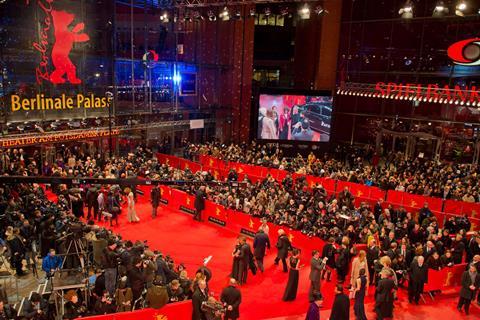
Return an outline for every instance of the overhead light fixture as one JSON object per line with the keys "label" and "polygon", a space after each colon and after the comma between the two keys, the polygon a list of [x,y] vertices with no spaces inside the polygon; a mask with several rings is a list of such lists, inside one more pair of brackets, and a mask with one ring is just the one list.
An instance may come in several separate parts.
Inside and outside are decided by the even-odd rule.
{"label": "overhead light fixture", "polygon": [[229,12],[227,7],[224,7],[224,9],[222,11],[219,15],[220,18],[224,21],[228,21],[230,19]]}
{"label": "overhead light fixture", "polygon": [[271,9],[268,7],[267,6],[264,10],[265,17],[266,15],[267,17],[271,15]]}
{"label": "overhead light fixture", "polygon": [[410,19],[413,18],[413,3],[410,1],[412,0],[407,0],[404,6],[399,10],[399,14],[402,18],[406,19]]}
{"label": "overhead light fixture", "polygon": [[289,15],[289,9],[286,7],[284,7],[280,9],[280,14],[281,16],[285,16]]}
{"label": "overhead light fixture", "polygon": [[167,23],[169,22],[168,13],[165,11],[160,17],[160,21],[164,22],[162,23]]}
{"label": "overhead light fixture", "polygon": [[254,8],[251,8],[249,11],[249,13],[250,17],[254,17],[256,14],[256,12]]}
{"label": "overhead light fixture", "polygon": [[209,21],[216,21],[217,18],[216,17],[215,13],[211,10],[210,9],[207,13],[207,14]]}
{"label": "overhead light fixture", "polygon": [[317,15],[328,14],[329,12],[320,5],[319,5],[315,7],[315,10],[314,10]]}
{"label": "overhead light fixture", "polygon": [[193,14],[193,18],[196,20],[204,20],[204,18],[202,14],[201,15],[200,11],[194,11]]}
{"label": "overhead light fixture", "polygon": [[433,11],[432,17],[442,17],[447,14],[449,13],[449,9],[444,5],[444,1],[438,1]]}
{"label": "overhead light fixture", "polygon": [[467,9],[467,5],[465,1],[461,1],[457,4],[456,8],[455,13],[457,16],[464,16],[465,12]]}
{"label": "overhead light fixture", "polygon": [[189,12],[186,12],[184,16],[184,21],[187,22],[191,22],[192,20],[192,19]]}
{"label": "overhead light fixture", "polygon": [[240,10],[236,10],[234,16],[234,17],[236,20],[240,20],[242,19],[242,15]]}
{"label": "overhead light fixture", "polygon": [[306,4],[300,8],[298,12],[299,14],[300,19],[309,19],[310,17],[310,9],[308,5]]}

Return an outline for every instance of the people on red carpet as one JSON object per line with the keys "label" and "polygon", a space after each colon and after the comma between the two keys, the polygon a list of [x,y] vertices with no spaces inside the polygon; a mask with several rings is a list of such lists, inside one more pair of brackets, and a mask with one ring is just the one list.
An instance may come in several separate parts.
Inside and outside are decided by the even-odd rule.
{"label": "people on red carpet", "polygon": [[201,213],[205,208],[206,191],[206,187],[204,186],[200,186],[197,191],[195,197],[194,205],[195,209],[195,213],[194,220],[201,221],[202,221]]}
{"label": "people on red carpet", "polygon": [[378,320],[382,320],[386,318],[393,318],[394,293],[396,286],[393,278],[392,280],[393,274],[389,269],[385,268],[379,273],[380,279],[376,288],[375,295],[375,310]]}
{"label": "people on red carpet", "polygon": [[364,268],[359,270],[359,274],[355,281],[355,285],[353,291],[355,301],[354,306],[354,310],[355,316],[357,320],[367,320],[366,313],[365,315],[364,299],[368,292],[368,279],[366,275],[367,269]]}
{"label": "people on red carpet", "polygon": [[278,265],[280,260],[282,261],[283,272],[288,272],[287,264],[286,259],[288,256],[288,252],[292,249],[290,241],[285,233],[284,229],[279,229],[278,232],[279,238],[278,236],[276,247],[278,249],[276,258],[275,259],[275,265]]}
{"label": "people on red carpet", "polygon": [[231,278],[229,282],[229,286],[223,289],[221,294],[220,299],[226,309],[224,320],[237,320],[240,316],[240,305],[242,300],[242,296],[240,291],[237,287],[237,282],[235,279]]}
{"label": "people on red carpet", "polygon": [[464,309],[466,315],[470,314],[469,313],[469,308],[472,300],[474,300],[477,291],[480,287],[480,275],[477,270],[476,264],[470,264],[469,269],[462,274],[461,283],[461,287],[459,300],[457,308],[461,313]]}
{"label": "people on red carpet", "polygon": [[157,215],[158,208],[160,204],[161,195],[160,188],[159,189],[158,185],[154,185],[151,190],[150,195],[150,199],[152,207],[152,218],[155,218]]}
{"label": "people on red carpet", "polygon": [[305,320],[320,320],[320,307],[322,306],[323,302],[323,298],[321,293],[319,292],[314,292],[313,296],[313,300],[310,304],[307,312]]}
{"label": "people on red carpet", "polygon": [[299,276],[299,271],[302,266],[300,263],[301,262],[300,257],[300,251],[295,248],[292,250],[292,254],[289,259],[289,267],[290,267],[288,280],[287,284],[282,300],[285,301],[292,301],[296,299],[297,292],[298,288]]}
{"label": "people on red carpet", "polygon": [[271,244],[270,246],[270,240],[267,233],[265,233],[264,229],[259,229],[257,233],[254,238],[253,246],[254,250],[254,257],[257,264],[258,269],[263,273],[264,271],[264,267],[263,263],[267,247],[270,251]]}
{"label": "people on red carpet", "polygon": [[421,293],[423,293],[424,284],[428,281],[428,267],[425,262],[425,258],[422,256],[417,256],[412,262],[409,269],[408,291],[409,301],[410,303],[415,302],[413,303],[418,304],[420,297]]}
{"label": "people on red carpet", "polygon": [[349,320],[350,308],[350,303],[349,298],[344,292],[343,285],[337,283],[334,290],[335,296],[331,311],[330,320]]}
{"label": "people on red carpet", "polygon": [[320,292],[321,279],[321,275],[325,267],[325,262],[321,259],[319,250],[312,250],[312,257],[310,263],[310,272],[309,277],[310,283],[309,296],[309,300],[311,303],[314,299],[313,294],[316,292]]}
{"label": "people on red carpet", "polygon": [[203,304],[208,301],[208,293],[207,289],[206,282],[205,280],[201,280],[198,282],[198,286],[195,290],[192,296],[192,306],[193,304],[192,320],[207,320],[206,314],[204,310],[202,310],[202,304]]}
{"label": "people on red carpet", "polygon": [[326,276],[327,282],[331,282],[331,274],[333,269],[334,271],[335,267],[335,259],[336,249],[334,245],[335,241],[334,237],[329,237],[326,244],[324,246],[322,250],[322,259],[326,260],[326,264],[322,271],[322,275],[321,276],[322,280],[325,279],[325,274]]}

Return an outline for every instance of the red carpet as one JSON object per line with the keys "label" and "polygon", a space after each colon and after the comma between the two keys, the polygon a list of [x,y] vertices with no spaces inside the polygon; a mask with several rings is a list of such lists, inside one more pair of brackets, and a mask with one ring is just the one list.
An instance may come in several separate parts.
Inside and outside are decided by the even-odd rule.
{"label": "red carpet", "polygon": [[[227,283],[232,261],[231,255],[237,235],[231,232],[208,223],[200,223],[192,220],[192,215],[162,207],[156,219],[151,219],[151,207],[146,196],[139,196],[136,207],[137,213],[142,221],[133,224],[126,222],[126,209],[119,218],[120,226],[112,228],[125,239],[136,240],[147,240],[150,247],[172,256],[176,263],[182,263],[186,265],[189,277],[193,277],[194,273],[205,257],[212,255],[213,259],[208,263],[213,273],[213,277],[209,285],[212,292],[218,297],[221,290]],[[301,259],[305,266],[300,272],[300,279],[297,298],[294,302],[285,302],[281,300],[287,280],[288,274],[282,272],[280,266],[273,266],[273,260],[276,253],[275,249],[268,253],[265,262],[266,269],[264,274],[259,273],[255,276],[249,273],[247,284],[241,287],[242,295],[241,318],[250,320],[261,319],[291,320],[304,319],[308,305],[307,298],[309,286],[308,280],[310,252],[303,252]],[[463,318],[480,319],[480,309],[472,304],[470,317],[460,313],[456,310],[457,294],[440,296],[433,302],[425,295],[426,303],[421,302],[419,306],[409,305],[405,295],[405,290],[399,290],[400,302],[395,305],[395,319],[446,319],[450,320]],[[333,283],[322,282],[322,291],[324,298],[324,307],[321,313],[321,319],[327,319],[333,302]],[[366,305],[368,319],[375,319],[372,298],[374,290],[372,286]],[[351,319],[355,318],[351,309]]]}

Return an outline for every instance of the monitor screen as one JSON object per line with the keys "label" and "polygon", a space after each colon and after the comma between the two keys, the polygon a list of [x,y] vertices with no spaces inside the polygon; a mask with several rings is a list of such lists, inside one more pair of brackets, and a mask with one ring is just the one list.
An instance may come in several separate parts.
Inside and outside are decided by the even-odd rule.
{"label": "monitor screen", "polygon": [[265,140],[280,140],[326,142],[330,141],[330,135],[332,108],[332,96],[320,96],[281,94],[261,94],[259,98],[258,127],[257,138]]}

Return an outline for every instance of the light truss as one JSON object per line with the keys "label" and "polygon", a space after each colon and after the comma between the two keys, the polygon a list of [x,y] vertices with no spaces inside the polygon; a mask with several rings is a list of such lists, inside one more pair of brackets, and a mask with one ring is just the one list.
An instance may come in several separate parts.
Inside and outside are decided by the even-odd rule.
{"label": "light truss", "polygon": [[270,4],[295,3],[313,3],[320,2],[320,0],[229,0],[225,1],[217,0],[152,0],[148,1],[142,0],[117,0],[117,2],[126,5],[132,5],[140,8],[149,7],[165,9],[174,8],[192,8],[213,7],[236,6],[250,5],[265,4],[263,5]]}

